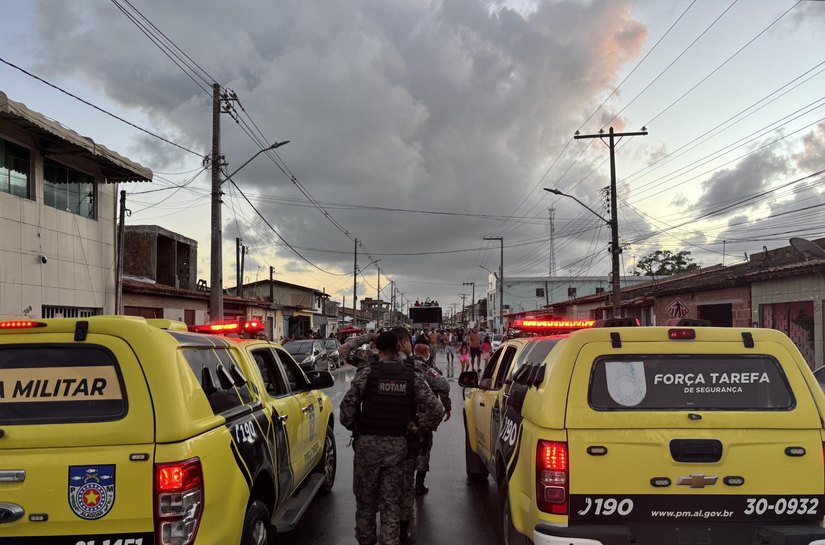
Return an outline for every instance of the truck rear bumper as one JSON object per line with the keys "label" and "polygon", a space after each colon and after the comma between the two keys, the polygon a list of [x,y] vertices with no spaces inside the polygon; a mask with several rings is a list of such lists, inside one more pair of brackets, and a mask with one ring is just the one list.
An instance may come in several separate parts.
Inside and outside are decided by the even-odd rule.
{"label": "truck rear bumper", "polygon": [[631,527],[616,525],[587,525],[567,527],[554,526],[544,523],[538,523],[534,529],[532,538],[535,545],[660,545],[664,543],[675,543],[717,545],[825,545],[825,528],[813,525],[785,526],[721,525],[709,528],[705,525],[690,526],[664,525],[642,525]]}

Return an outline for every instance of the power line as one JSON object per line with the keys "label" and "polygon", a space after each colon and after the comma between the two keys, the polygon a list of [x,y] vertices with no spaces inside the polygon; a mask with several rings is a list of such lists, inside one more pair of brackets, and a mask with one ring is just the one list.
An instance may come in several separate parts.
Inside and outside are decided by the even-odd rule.
{"label": "power line", "polygon": [[253,209],[260,218],[281,241],[285,245],[304,261],[316,269],[326,274],[334,276],[349,276],[349,273],[334,273],[326,270],[320,267],[305,257],[293,246],[283,238],[280,234],[252,203],[238,186],[231,178],[227,178],[238,191],[244,199]]}
{"label": "power line", "polygon": [[205,156],[148,130],[133,123],[94,104],[42,78],[0,57],[0,62],[23,73],[84,104],[93,108],[98,111],[107,115],[138,130],[146,134],[182,150],[202,158]]}

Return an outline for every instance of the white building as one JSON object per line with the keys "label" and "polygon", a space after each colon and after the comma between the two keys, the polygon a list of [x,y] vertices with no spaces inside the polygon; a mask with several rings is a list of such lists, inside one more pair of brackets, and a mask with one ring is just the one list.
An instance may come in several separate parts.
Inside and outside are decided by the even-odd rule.
{"label": "white building", "polygon": [[0,237],[0,317],[74,317],[116,312],[116,244],[117,183],[129,181],[152,181],[151,171],[64,127],[59,123],[31,110],[0,92]]}

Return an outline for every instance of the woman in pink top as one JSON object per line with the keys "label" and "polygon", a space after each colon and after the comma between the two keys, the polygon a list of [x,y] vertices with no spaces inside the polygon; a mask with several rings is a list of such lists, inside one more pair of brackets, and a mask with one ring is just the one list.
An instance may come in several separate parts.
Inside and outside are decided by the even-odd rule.
{"label": "woman in pink top", "polygon": [[485,336],[483,341],[481,345],[482,359],[482,369],[486,367],[487,362],[489,361],[491,349],[491,344],[489,336]]}

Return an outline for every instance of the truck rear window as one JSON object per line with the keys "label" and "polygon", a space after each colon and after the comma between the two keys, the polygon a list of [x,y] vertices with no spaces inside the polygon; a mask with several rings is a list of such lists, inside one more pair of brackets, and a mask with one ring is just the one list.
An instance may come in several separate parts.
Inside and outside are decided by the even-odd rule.
{"label": "truck rear window", "polygon": [[779,362],[768,356],[690,355],[646,355],[598,358],[594,363],[590,382],[589,401],[591,407],[598,410],[791,410],[795,405],[795,400]]}
{"label": "truck rear window", "polygon": [[0,348],[0,424],[31,424],[111,421],[124,417],[127,411],[126,394],[117,361],[111,352],[101,347],[70,345],[39,345],[33,346]]}

